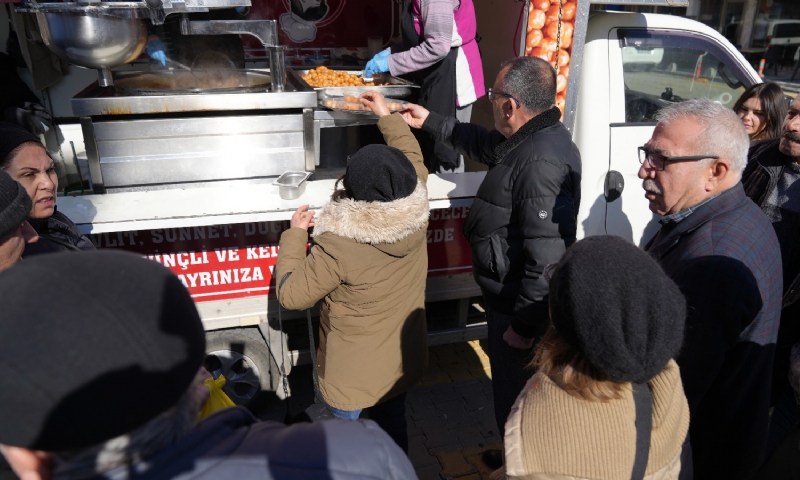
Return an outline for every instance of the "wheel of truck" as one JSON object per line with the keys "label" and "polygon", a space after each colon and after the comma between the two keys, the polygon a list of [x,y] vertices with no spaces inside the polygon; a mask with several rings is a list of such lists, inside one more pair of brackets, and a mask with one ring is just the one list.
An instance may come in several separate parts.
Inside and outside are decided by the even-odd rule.
{"label": "wheel of truck", "polygon": [[205,368],[216,378],[221,374],[225,376],[226,380],[223,390],[236,405],[244,406],[252,411],[257,410],[266,391],[270,390],[272,372],[278,372],[275,363],[271,360],[267,346],[257,328],[242,328],[206,332],[206,355],[204,361]]}

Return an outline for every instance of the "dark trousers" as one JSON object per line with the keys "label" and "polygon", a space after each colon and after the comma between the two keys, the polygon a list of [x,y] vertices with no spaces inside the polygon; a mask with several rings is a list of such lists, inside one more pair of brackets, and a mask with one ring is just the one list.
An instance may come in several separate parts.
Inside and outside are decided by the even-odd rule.
{"label": "dark trousers", "polygon": [[800,421],[800,410],[795,399],[795,393],[787,379],[782,382],[770,421],[765,455],[764,459],[768,459],[774,452],[795,429]]}
{"label": "dark trousers", "polygon": [[522,350],[510,347],[503,339],[503,335],[512,322],[514,316],[501,313],[487,308],[488,339],[489,355],[491,367],[495,416],[500,435],[504,437],[505,424],[514,403],[530,377],[534,374],[535,370],[526,367],[532,358],[534,348]]}
{"label": "dark trousers", "polygon": [[[376,422],[397,444],[406,453],[408,453],[408,445],[407,422],[405,415],[405,405],[406,393],[402,393],[386,401],[374,406],[365,409],[368,418]],[[342,410],[329,406],[329,407],[335,418],[350,420],[357,420],[360,416],[363,410]]]}
{"label": "dark trousers", "polygon": [[367,409],[369,418],[376,422],[401,448],[404,452],[408,453],[408,443],[407,422],[405,414],[405,407],[406,393],[403,393],[384,402]]}

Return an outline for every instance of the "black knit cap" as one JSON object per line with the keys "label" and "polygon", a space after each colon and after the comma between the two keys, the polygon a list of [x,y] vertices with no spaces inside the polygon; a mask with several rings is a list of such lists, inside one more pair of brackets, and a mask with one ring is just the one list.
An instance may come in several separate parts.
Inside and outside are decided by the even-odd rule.
{"label": "black knit cap", "polygon": [[367,201],[388,202],[409,196],[415,190],[417,183],[417,177],[415,169],[403,152],[396,148],[379,144],[372,144],[364,147],[359,150],[349,159],[344,180],[344,185],[349,198],[360,201]]}
{"label": "black knit cap", "polygon": [[129,252],[91,251],[78,254],[69,252],[35,256],[0,273],[0,303],[3,307],[0,327],[0,409],[0,444],[47,451],[64,451],[92,446],[136,429],[170,408],[186,393],[204,358],[205,342],[204,330],[192,299],[177,277],[162,265]]}
{"label": "black knit cap", "polygon": [[32,208],[32,203],[29,196],[23,187],[4,171],[0,169],[0,239],[1,239],[19,227],[28,217]]}
{"label": "black knit cap", "polygon": [[555,270],[550,283],[550,298],[551,320],[558,333],[575,349],[583,354],[590,363],[614,381],[644,383],[662,371],[668,361],[677,354],[682,344],[686,312],[685,299],[677,286],[664,272],[655,260],[642,250],[620,237],[606,235],[586,237],[569,248]]}
{"label": "black knit cap", "polygon": [[0,122],[0,166],[4,163],[8,155],[15,149],[24,143],[30,142],[34,142],[41,145],[39,138],[29,132],[19,125],[7,122]]}

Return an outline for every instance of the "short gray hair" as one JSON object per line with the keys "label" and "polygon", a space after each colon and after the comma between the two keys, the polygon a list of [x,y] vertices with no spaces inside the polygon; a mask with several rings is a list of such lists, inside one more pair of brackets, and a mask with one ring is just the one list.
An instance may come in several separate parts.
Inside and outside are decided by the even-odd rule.
{"label": "short gray hair", "polygon": [[706,154],[716,155],[729,161],[731,170],[740,177],[747,163],[747,158],[750,140],[741,120],[731,109],[707,98],[696,98],[666,106],[657,113],[656,120],[667,127],[672,121],[688,118],[695,120],[700,123],[700,129],[695,140],[698,147],[703,151],[692,152],[699,155]]}
{"label": "short gray hair", "polygon": [[504,78],[502,86],[505,93],[511,95],[533,114],[538,114],[554,106],[556,98],[556,73],[552,66],[546,61],[536,57],[529,57],[525,56],[512,59],[502,63],[501,68],[509,68]]}

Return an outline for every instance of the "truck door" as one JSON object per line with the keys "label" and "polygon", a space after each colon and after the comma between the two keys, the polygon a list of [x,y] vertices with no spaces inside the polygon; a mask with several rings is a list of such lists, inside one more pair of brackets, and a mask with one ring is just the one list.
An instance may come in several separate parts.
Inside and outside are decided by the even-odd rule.
{"label": "truck door", "polygon": [[700,97],[707,97],[731,108],[745,88],[754,82],[741,62],[715,39],[696,32],[639,28],[614,28],[609,31],[610,103],[610,121],[609,170],[606,183],[606,232],[627,238],[643,247],[658,229],[658,216],[650,212],[637,174],[640,166],[636,150],[649,140],[655,125],[655,115],[663,107],[673,103]]}

